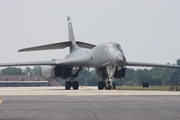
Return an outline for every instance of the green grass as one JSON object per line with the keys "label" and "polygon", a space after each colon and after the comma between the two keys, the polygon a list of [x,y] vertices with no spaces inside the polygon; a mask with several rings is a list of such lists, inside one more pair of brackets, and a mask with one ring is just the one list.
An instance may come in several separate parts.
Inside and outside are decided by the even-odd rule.
{"label": "green grass", "polygon": [[144,88],[141,86],[116,86],[116,90],[135,90],[148,91],[148,90],[151,91],[169,91],[170,87],[171,86],[149,86],[149,88]]}

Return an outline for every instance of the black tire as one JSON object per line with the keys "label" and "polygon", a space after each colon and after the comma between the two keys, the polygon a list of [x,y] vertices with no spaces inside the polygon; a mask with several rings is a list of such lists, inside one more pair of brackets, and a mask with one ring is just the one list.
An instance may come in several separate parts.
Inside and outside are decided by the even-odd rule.
{"label": "black tire", "polygon": [[98,90],[103,90],[105,85],[104,86],[104,82],[103,81],[99,81],[98,84]]}
{"label": "black tire", "polygon": [[101,90],[100,80],[98,83],[98,90]]}
{"label": "black tire", "polygon": [[179,90],[177,85],[176,87],[176,91],[178,91]]}
{"label": "black tire", "polygon": [[114,90],[115,88],[115,83],[112,83],[113,87]]}
{"label": "black tire", "polygon": [[78,81],[74,81],[72,86],[73,86],[74,91],[75,90],[78,90],[79,86],[79,85]]}
{"label": "black tire", "polygon": [[65,88],[66,90],[70,90],[71,86],[71,82],[70,81],[66,81],[65,84]]}

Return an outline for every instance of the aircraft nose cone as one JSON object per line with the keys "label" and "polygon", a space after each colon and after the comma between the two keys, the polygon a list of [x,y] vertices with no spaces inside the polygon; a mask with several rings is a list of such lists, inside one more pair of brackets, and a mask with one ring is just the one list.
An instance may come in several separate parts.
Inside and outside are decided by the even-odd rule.
{"label": "aircraft nose cone", "polygon": [[125,61],[125,57],[122,55],[117,55],[115,59],[116,64],[119,66],[120,66],[124,65]]}

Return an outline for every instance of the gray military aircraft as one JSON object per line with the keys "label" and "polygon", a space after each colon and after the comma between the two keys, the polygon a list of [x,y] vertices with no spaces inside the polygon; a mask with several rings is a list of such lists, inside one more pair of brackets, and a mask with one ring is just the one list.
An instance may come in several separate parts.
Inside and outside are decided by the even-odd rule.
{"label": "gray military aircraft", "polygon": [[83,68],[95,68],[96,70],[96,74],[99,78],[103,79],[98,83],[98,88],[99,90],[106,89],[115,89],[115,84],[113,83],[113,79],[119,79],[125,77],[126,66],[131,66],[152,67],[159,67],[176,68],[180,68],[180,66],[175,65],[163,64],[146,63],[138,62],[132,62],[126,61],[126,59],[122,49],[119,43],[113,42],[108,42],[97,45],[95,45],[79,41],[75,41],[71,19],[69,16],[67,17],[68,25],[69,41],[39,46],[21,49],[17,52],[33,51],[42,50],[58,49],[62,49],[68,47],[70,47],[70,53],[63,59],[54,59],[51,61],[42,61],[30,62],[8,63],[4,63],[0,64],[0,67],[9,66],[24,66],[43,65],[47,65],[49,66],[43,68],[42,73],[45,77],[52,78],[59,77],[63,79],[69,79],[65,84],[65,89],[67,90],[73,87],[73,89],[78,89],[79,87],[78,81],[75,81],[75,79]]}

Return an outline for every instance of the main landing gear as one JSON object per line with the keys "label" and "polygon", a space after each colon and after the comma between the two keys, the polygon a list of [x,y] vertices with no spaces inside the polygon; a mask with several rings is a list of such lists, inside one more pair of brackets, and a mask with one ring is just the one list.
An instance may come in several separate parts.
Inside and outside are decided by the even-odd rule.
{"label": "main landing gear", "polygon": [[74,90],[78,90],[79,86],[79,85],[78,81],[72,81],[74,82],[66,81],[65,84],[65,89],[68,90],[69,90],[72,86]]}
{"label": "main landing gear", "polygon": [[104,79],[101,80],[103,81],[99,81],[98,84],[98,89],[101,90],[105,89],[108,90],[115,89],[115,83],[112,82],[113,78],[116,68],[116,66],[107,66],[106,71],[106,78]]}
{"label": "main landing gear", "polygon": [[79,67],[78,71],[70,77],[69,81],[66,81],[65,84],[65,89],[67,90],[71,89],[72,86],[74,90],[78,90],[79,86],[79,85],[78,81],[74,81],[74,79],[78,76],[79,72],[84,68],[80,67]]}

